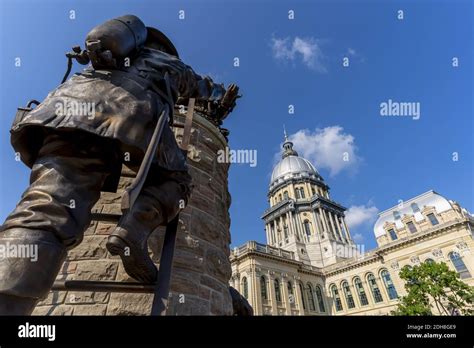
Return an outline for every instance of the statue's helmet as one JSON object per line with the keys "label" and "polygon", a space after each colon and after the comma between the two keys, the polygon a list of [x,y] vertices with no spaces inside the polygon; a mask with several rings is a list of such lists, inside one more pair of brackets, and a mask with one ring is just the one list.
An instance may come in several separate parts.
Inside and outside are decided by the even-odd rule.
{"label": "statue's helmet", "polygon": [[95,27],[89,32],[86,38],[86,47],[90,54],[92,63],[94,67],[103,67],[118,65],[127,57],[137,54],[141,48],[146,47],[156,49],[178,57],[178,52],[168,37],[157,29],[148,27],[137,17],[133,15],[127,15],[115,18]]}
{"label": "statue's helmet", "polygon": [[147,37],[145,43],[145,47],[156,49],[177,57],[180,58],[176,48],[168,37],[158,29],[151,27],[147,27]]}

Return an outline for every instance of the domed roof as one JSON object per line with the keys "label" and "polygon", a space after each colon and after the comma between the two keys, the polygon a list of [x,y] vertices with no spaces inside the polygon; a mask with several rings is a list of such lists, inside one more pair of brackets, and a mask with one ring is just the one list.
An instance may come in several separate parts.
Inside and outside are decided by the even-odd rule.
{"label": "domed roof", "polygon": [[290,177],[297,176],[313,176],[315,177],[319,175],[314,166],[307,160],[301,157],[293,155],[290,155],[285,157],[274,167],[271,178],[272,183],[276,181],[281,178],[285,179]]}
{"label": "domed roof", "polygon": [[308,160],[301,157],[298,154],[293,148],[293,143],[289,141],[285,133],[285,141],[283,145],[284,151],[282,155],[282,159],[274,168],[271,177],[270,189],[281,183],[293,178],[311,178],[317,180],[322,180],[320,175],[312,164]]}
{"label": "domed roof", "polygon": [[397,228],[402,228],[404,225],[401,220],[404,215],[413,215],[416,222],[425,219],[421,212],[425,207],[434,207],[437,213],[439,213],[452,209],[452,205],[446,198],[432,190],[431,190],[420,195],[405,201],[398,205],[380,213],[378,218],[374,226],[374,233],[376,238],[386,234],[384,227],[385,223],[395,223]]}

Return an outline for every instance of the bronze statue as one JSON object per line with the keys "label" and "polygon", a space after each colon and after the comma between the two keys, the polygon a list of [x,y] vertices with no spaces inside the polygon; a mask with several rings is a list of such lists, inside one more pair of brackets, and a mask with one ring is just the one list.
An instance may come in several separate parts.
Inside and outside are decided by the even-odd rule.
{"label": "bronze statue", "polygon": [[[30,183],[13,212],[9,215],[0,230],[0,243],[12,248],[28,245],[37,245],[37,260],[15,257],[0,258],[0,314],[13,315],[31,314],[37,302],[47,295],[69,250],[79,244],[91,220],[91,209],[98,199],[101,191],[116,191],[122,163],[137,171],[141,165],[159,119],[165,118],[172,120],[173,106],[178,98],[192,98],[212,104],[218,124],[234,106],[238,89],[234,84],[226,91],[223,85],[216,84],[208,77],[201,77],[179,59],[178,52],[169,39],[157,29],[146,27],[138,17],[127,15],[108,21],[88,33],[85,51],[76,46],[69,55],[69,68],[62,84],[54,90],[36,108],[18,113],[11,130],[11,143],[23,162],[31,169]],[[191,190],[191,178],[187,171],[186,157],[177,144],[170,126],[166,122],[162,129],[159,144],[137,198],[109,237],[106,248],[114,255],[120,255],[127,273],[138,281],[152,283],[156,281],[157,270],[148,253],[147,244],[148,237],[159,225],[166,224],[176,216],[182,202],[187,203]],[[92,62],[90,66],[66,80],[73,58],[83,65]]]}

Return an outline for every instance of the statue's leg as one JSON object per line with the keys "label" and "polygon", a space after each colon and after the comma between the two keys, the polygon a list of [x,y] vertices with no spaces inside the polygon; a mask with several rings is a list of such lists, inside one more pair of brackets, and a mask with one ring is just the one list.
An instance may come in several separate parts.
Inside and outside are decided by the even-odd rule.
{"label": "statue's leg", "polygon": [[[191,179],[187,172],[173,172],[159,175],[160,183],[155,185],[156,177],[147,181],[131,210],[121,218],[115,230],[109,237],[107,248],[112,255],[120,255],[127,274],[136,280],[147,283],[154,283],[157,278],[157,270],[148,252],[148,238],[157,227],[171,221],[183,206],[179,203],[187,200],[189,196]],[[152,171],[147,178],[153,178],[155,173]]]}
{"label": "statue's leg", "polygon": [[67,254],[67,249],[77,245],[82,240],[83,232],[91,222],[90,210],[100,196],[100,190],[108,173],[98,152],[89,151],[89,144],[83,142],[81,146],[87,144],[87,150],[80,149],[66,138],[51,136],[46,139],[38,158],[32,169],[29,188],[25,191],[15,209],[7,218],[0,230],[0,242],[8,252],[0,256],[0,315],[30,315],[38,301],[47,295],[56,277]]}

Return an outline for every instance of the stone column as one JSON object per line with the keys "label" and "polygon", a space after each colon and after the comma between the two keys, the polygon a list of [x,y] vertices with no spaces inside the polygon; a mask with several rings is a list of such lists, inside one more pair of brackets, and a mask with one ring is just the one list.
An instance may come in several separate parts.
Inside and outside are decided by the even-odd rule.
{"label": "stone column", "polygon": [[329,210],[328,212],[329,218],[331,226],[332,226],[332,230],[333,230],[335,235],[338,237],[337,239],[341,240],[341,236],[339,235],[337,230],[336,229],[333,219],[332,214]]}
{"label": "stone column", "polygon": [[299,284],[299,279],[298,281],[295,277],[294,284],[294,294],[296,299],[299,312],[300,315],[305,315],[305,312],[303,304],[303,300],[301,296],[302,295],[300,291]]}
{"label": "stone column", "polygon": [[345,235],[343,233],[340,223],[339,217],[338,215],[334,213],[333,216],[336,227],[341,239],[341,241],[346,241]]}
{"label": "stone column", "polygon": [[291,315],[291,304],[289,299],[289,295],[287,285],[288,285],[288,281],[286,278],[282,277],[281,282],[282,280],[281,288],[283,299],[285,303],[285,311],[287,315]]}
{"label": "stone column", "polygon": [[252,278],[254,285],[255,283],[254,290],[254,296],[253,294],[254,301],[254,305],[252,306],[254,310],[254,315],[262,315],[262,310],[263,308],[261,296],[261,290],[260,281],[258,273],[254,270],[252,273]]}
{"label": "stone column", "polygon": [[327,219],[326,211],[324,209],[320,208],[320,211],[323,223],[325,224],[327,233],[328,233],[328,237],[331,236],[332,236],[333,239],[337,239],[336,238],[334,231],[330,228],[328,221],[328,217]]}
{"label": "stone column", "polygon": [[268,289],[270,297],[270,301],[272,310],[272,315],[277,315],[278,313],[277,307],[276,296],[274,285],[274,279],[273,275],[269,272],[268,277],[269,284],[268,285]]}
{"label": "stone column", "polygon": [[290,235],[294,235],[296,239],[296,230],[294,224],[292,211],[288,212],[288,219],[290,227]]}
{"label": "stone column", "polygon": [[322,225],[320,219],[320,213],[315,211],[313,211],[313,215],[314,219],[316,222],[317,227],[318,227],[319,237],[320,241],[322,239],[323,231]]}
{"label": "stone column", "polygon": [[296,220],[298,225],[300,229],[300,237],[302,241],[307,241],[307,239],[305,231],[303,227],[303,225],[301,219],[300,214],[296,214]]}
{"label": "stone column", "polygon": [[339,223],[341,228],[341,231],[343,231],[343,233],[347,242],[349,243],[350,241],[350,237],[346,228],[344,220],[342,216],[338,216]]}

